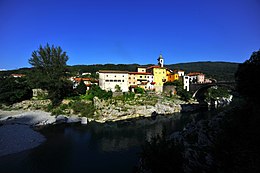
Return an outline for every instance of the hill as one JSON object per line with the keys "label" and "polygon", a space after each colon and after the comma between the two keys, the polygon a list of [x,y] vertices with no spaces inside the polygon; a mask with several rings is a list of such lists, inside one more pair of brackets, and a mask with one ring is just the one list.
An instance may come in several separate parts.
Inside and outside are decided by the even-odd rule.
{"label": "hill", "polygon": [[[187,63],[182,63],[166,65],[164,66],[170,69],[180,69],[184,70],[186,74],[190,72],[201,72],[205,74],[207,78],[212,78],[216,79],[220,81],[226,80],[227,81],[233,81],[234,79],[234,75],[236,71],[239,64],[240,63],[220,62],[191,62]],[[95,64],[93,65],[80,65],[68,66],[67,69],[71,76],[77,75],[82,73],[85,72],[95,73],[100,70],[115,70],[136,71],[137,66],[141,66],[138,64]],[[4,76],[9,75],[13,73],[19,73],[26,74],[30,73],[31,69],[32,68],[20,68],[22,69],[5,71],[0,71],[1,76],[6,75]],[[141,65],[144,66],[150,66],[153,64],[148,64],[146,65]]]}

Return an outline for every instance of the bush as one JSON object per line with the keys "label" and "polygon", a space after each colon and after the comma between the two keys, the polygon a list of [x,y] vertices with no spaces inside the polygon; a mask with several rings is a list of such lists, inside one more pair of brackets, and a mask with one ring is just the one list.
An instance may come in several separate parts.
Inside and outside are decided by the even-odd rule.
{"label": "bush", "polygon": [[94,110],[94,106],[93,103],[87,103],[80,101],[76,101],[71,104],[71,108],[73,109],[74,113],[79,114],[84,117],[93,118],[95,109]]}
{"label": "bush", "polygon": [[142,94],[146,91],[142,88],[138,87],[134,89],[135,93],[140,94]]}
{"label": "bush", "polygon": [[112,91],[108,91],[102,90],[99,86],[95,85],[93,85],[87,93],[88,96],[89,94],[88,98],[89,96],[89,99],[93,100],[93,99],[96,95],[99,99],[103,99],[106,100],[112,98]]}
{"label": "bush", "polygon": [[9,104],[7,105],[11,104],[32,98],[32,90],[29,86],[27,82],[24,78],[1,78],[0,87],[0,103]]}

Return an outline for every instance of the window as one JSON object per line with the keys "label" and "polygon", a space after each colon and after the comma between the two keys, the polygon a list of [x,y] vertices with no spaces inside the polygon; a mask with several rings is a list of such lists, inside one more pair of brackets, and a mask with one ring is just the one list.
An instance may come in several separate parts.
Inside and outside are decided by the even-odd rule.
{"label": "window", "polygon": [[142,76],[139,77],[142,78]]}
{"label": "window", "polygon": [[117,75],[113,76],[116,77],[116,76]]}
{"label": "window", "polygon": [[124,80],[121,81],[124,82]]}
{"label": "window", "polygon": [[135,82],[132,83],[135,84]]}
{"label": "window", "polygon": [[105,82],[109,82],[109,80],[105,80]]}
{"label": "window", "polygon": [[131,79],[131,77],[128,78]]}
{"label": "window", "polygon": [[105,76],[108,77],[108,75]]}
{"label": "window", "polygon": [[128,83],[131,84],[131,82]]}
{"label": "window", "polygon": [[124,77],[124,75],[121,76]]}
{"label": "window", "polygon": [[114,82],[117,82],[117,80],[114,80]]}
{"label": "window", "polygon": [[113,80],[110,80],[110,82],[113,82]]}
{"label": "window", "polygon": [[121,82],[121,80],[118,80],[118,82]]}

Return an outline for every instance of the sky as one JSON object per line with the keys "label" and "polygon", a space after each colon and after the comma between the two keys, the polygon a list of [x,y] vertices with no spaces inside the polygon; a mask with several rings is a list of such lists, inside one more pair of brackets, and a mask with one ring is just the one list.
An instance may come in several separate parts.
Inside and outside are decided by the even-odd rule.
{"label": "sky", "polygon": [[216,61],[237,62],[241,63],[250,58],[251,52],[260,50],[260,0],[70,0],[0,0],[0,69],[14,69],[26,67],[31,67],[27,60],[31,57],[32,52],[38,49],[40,45],[44,46],[48,43],[55,46],[59,46],[69,55],[68,65],[88,64],[104,64],[108,63],[121,64],[156,64],[158,57],[161,53],[165,60],[165,64],[173,64],[186,62],[207,61]]}

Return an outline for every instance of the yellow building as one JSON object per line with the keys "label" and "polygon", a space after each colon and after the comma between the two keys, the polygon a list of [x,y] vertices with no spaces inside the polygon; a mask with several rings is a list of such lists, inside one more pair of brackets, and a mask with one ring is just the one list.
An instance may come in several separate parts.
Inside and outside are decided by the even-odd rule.
{"label": "yellow building", "polygon": [[141,72],[129,72],[128,75],[129,76],[128,80],[128,84],[129,88],[141,87],[142,88],[146,90],[152,90],[153,88],[153,83],[152,85],[153,79],[153,75],[151,73]]}
{"label": "yellow building", "polygon": [[167,82],[172,82],[179,79],[179,77],[178,73],[172,71],[168,69],[166,70]]}
{"label": "yellow building", "polygon": [[146,72],[151,73],[153,76],[153,80],[154,88],[156,92],[162,92],[163,90],[163,85],[167,80],[167,74],[166,69],[168,68],[163,67],[164,61],[163,57],[162,56],[161,54],[157,60],[158,60],[158,66],[151,66],[147,68]]}

